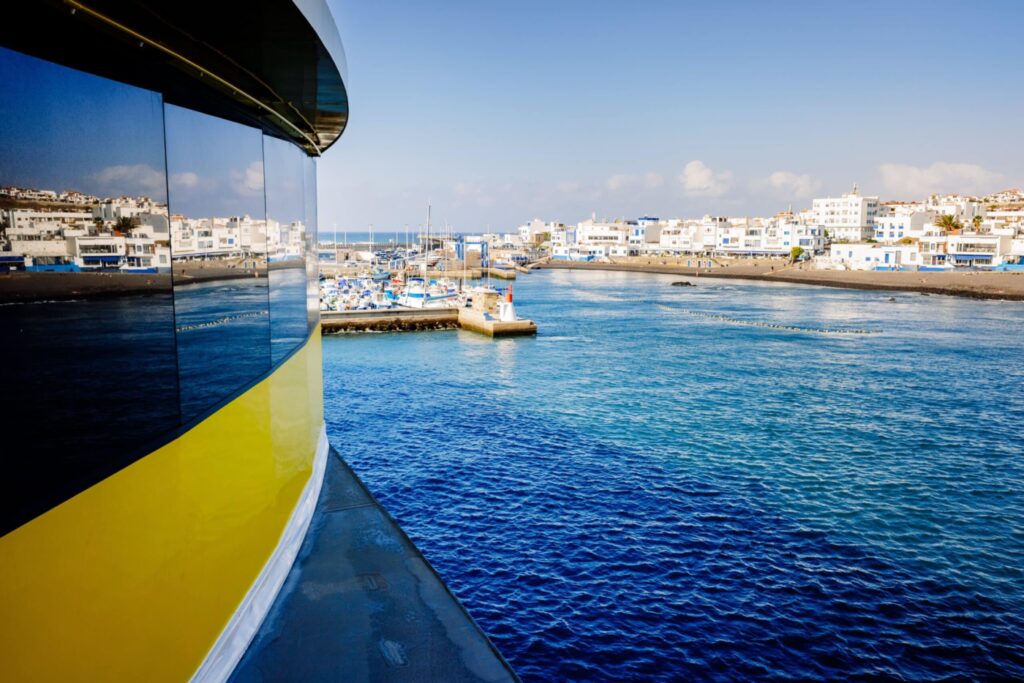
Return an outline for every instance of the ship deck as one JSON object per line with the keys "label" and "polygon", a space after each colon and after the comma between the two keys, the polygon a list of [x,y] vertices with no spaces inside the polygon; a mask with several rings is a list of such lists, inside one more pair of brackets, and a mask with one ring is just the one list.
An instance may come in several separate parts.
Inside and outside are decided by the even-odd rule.
{"label": "ship deck", "polygon": [[330,450],[323,487],[310,528],[295,563],[273,606],[232,676],[231,681],[487,681],[517,681],[515,674],[401,529],[382,508],[336,451]]}

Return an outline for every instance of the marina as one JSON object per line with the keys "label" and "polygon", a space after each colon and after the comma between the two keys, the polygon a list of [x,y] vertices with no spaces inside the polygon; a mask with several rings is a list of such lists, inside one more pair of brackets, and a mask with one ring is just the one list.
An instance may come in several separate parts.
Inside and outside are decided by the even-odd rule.
{"label": "marina", "polygon": [[[319,304],[322,329],[326,334],[372,332],[418,331],[461,328],[491,337],[534,335],[537,331],[536,322],[517,316],[511,284],[503,289],[492,286],[491,279],[514,280],[519,266],[509,261],[501,267],[490,264],[486,243],[482,243],[478,267],[469,268],[465,237],[449,238],[437,248],[426,238],[418,249],[389,247],[381,249],[371,240],[368,250],[357,252],[357,258],[341,260],[335,239],[334,262],[320,263]],[[324,249],[319,249],[321,260],[325,255]]]}
{"label": "marina", "polygon": [[538,327],[533,321],[519,318],[515,311],[511,287],[503,292],[485,285],[480,285],[461,291],[451,290],[445,285],[413,282],[407,289],[362,278],[348,287],[357,306],[339,309],[334,292],[339,289],[337,282],[328,280],[331,284],[321,283],[321,326],[325,334],[369,332],[423,331],[462,328],[492,337],[534,335]]}

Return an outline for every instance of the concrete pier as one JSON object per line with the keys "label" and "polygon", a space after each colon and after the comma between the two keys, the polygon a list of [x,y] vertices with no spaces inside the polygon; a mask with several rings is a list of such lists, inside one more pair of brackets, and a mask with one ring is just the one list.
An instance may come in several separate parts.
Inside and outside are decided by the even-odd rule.
{"label": "concrete pier", "polygon": [[494,267],[485,269],[483,271],[491,277],[496,279],[515,280],[517,275],[516,270],[511,268],[492,268]]}
{"label": "concrete pier", "polygon": [[537,324],[530,320],[502,321],[470,308],[458,309],[458,323],[461,328],[494,337],[513,336],[528,336],[537,334]]}
{"label": "concrete pier", "polygon": [[446,309],[387,309],[343,312],[321,311],[321,325],[324,334],[336,333],[417,331],[455,329],[460,328],[493,337],[535,335],[538,326],[531,320],[501,321],[492,315],[476,310],[465,308],[450,308]]}
{"label": "concrete pier", "polygon": [[459,309],[387,309],[341,312],[321,311],[321,325],[324,333],[388,331],[414,331],[448,329],[453,329],[459,326]]}

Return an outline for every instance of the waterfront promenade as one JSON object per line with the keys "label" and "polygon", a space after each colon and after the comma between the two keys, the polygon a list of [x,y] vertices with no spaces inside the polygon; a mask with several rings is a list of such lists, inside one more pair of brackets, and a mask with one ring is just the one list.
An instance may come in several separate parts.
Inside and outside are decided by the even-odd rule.
{"label": "waterfront promenade", "polygon": [[723,278],[777,282],[869,290],[897,290],[985,299],[1024,300],[1024,273],[992,272],[910,272],[817,270],[810,267],[788,266],[766,260],[758,264],[719,266],[710,269],[687,267],[675,259],[623,259],[617,262],[600,263],[549,261],[535,268],[661,273],[704,278]]}

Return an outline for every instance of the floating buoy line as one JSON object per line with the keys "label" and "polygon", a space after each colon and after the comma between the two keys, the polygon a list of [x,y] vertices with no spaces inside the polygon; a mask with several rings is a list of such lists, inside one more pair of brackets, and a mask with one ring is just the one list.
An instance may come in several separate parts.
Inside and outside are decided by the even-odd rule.
{"label": "floating buoy line", "polygon": [[176,327],[176,332],[180,333],[215,327],[231,322],[244,319],[256,318],[268,315],[268,311],[252,312],[222,317],[215,320],[206,322],[180,326]]}
{"label": "floating buoy line", "polygon": [[666,306],[660,306],[665,310],[672,312],[681,312],[691,316],[730,324],[784,331],[819,334],[842,335],[861,335],[878,334],[879,330],[848,328],[817,328],[739,319],[722,314],[686,309],[677,309]]}

